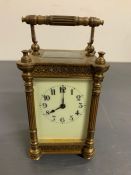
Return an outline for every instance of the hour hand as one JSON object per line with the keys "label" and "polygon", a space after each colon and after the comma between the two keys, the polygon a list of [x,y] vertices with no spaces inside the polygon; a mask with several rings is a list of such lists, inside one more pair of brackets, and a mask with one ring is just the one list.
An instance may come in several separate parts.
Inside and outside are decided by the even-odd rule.
{"label": "hour hand", "polygon": [[60,109],[64,109],[66,107],[65,104],[61,104],[58,108],[55,109],[50,111],[50,113],[54,113],[56,110]]}
{"label": "hour hand", "polygon": [[55,109],[50,111],[50,113],[53,113],[57,110],[61,108],[61,106],[59,106],[59,107]]}

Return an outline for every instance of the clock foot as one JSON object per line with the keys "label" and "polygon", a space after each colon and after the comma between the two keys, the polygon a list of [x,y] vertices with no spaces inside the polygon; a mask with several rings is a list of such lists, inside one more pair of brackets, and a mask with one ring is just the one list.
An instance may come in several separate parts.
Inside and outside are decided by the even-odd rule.
{"label": "clock foot", "polygon": [[32,160],[39,160],[41,156],[41,152],[40,149],[32,150],[31,148],[29,151],[29,155]]}
{"label": "clock foot", "polygon": [[95,154],[95,148],[84,148],[82,155],[82,157],[89,160],[93,158]]}

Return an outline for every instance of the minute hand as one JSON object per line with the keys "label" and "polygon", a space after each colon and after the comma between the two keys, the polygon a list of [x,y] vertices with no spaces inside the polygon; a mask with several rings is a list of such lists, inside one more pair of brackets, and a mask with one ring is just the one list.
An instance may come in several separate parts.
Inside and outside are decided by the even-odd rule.
{"label": "minute hand", "polygon": [[62,103],[64,106],[64,93],[63,91],[62,99]]}

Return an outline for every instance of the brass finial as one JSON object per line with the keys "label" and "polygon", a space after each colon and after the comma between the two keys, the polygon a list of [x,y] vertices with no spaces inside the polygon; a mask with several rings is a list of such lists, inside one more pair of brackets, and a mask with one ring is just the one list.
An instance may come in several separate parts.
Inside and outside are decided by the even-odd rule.
{"label": "brass finial", "polygon": [[23,55],[21,59],[21,62],[24,63],[28,63],[32,61],[28,54],[28,50],[24,50],[22,51]]}
{"label": "brass finial", "polygon": [[33,50],[32,54],[35,55],[40,55],[39,50],[40,50],[40,46],[36,43],[38,42],[36,42],[31,45],[32,52]]}
{"label": "brass finial", "polygon": [[93,45],[89,42],[88,43],[88,44],[86,48],[85,47],[86,55],[87,56],[94,56],[96,52],[95,53],[95,49]]}
{"label": "brass finial", "polygon": [[99,65],[104,65],[106,62],[104,58],[105,52],[101,51],[99,53],[98,51],[99,57],[96,59],[95,63]]}

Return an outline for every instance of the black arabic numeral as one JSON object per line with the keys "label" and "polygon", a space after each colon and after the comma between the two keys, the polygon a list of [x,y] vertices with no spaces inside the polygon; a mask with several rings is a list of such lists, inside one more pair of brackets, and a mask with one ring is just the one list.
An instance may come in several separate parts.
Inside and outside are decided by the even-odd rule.
{"label": "black arabic numeral", "polygon": [[48,95],[43,95],[43,97],[45,101],[49,101],[50,100],[50,96]]}
{"label": "black arabic numeral", "polygon": [[65,121],[64,117],[61,117],[60,120],[61,123],[63,124]]}
{"label": "black arabic numeral", "polygon": [[71,95],[73,95],[73,89],[71,89]]}
{"label": "black arabic numeral", "polygon": [[78,115],[80,115],[79,111],[77,110],[75,114]]}
{"label": "black arabic numeral", "polygon": [[79,102],[81,99],[81,95],[77,95],[76,98]]}
{"label": "black arabic numeral", "polygon": [[70,121],[71,119],[73,122],[74,119],[72,114],[70,117]]}
{"label": "black arabic numeral", "polygon": [[79,103],[79,108],[83,108],[83,104],[81,103]]}
{"label": "black arabic numeral", "polygon": [[51,95],[55,95],[55,89],[51,88]]}
{"label": "black arabic numeral", "polygon": [[65,93],[66,88],[63,84],[61,87],[60,85],[60,93]]}
{"label": "black arabic numeral", "polygon": [[48,106],[46,105],[48,104],[44,103],[42,104],[43,108],[46,108]]}
{"label": "black arabic numeral", "polygon": [[50,113],[47,109],[46,114],[47,115],[51,114]]}
{"label": "black arabic numeral", "polygon": [[53,115],[52,117],[52,121],[55,121],[56,117],[56,116]]}

